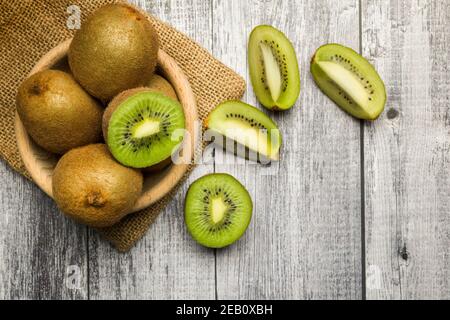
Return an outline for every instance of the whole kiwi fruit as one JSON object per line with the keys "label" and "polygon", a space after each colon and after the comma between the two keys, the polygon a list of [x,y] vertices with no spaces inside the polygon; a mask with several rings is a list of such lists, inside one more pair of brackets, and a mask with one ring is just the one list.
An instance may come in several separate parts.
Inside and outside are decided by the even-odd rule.
{"label": "whole kiwi fruit", "polygon": [[105,227],[113,225],[126,215],[133,207],[142,191],[143,183],[142,173],[137,170],[122,166],[114,160],[105,144],[93,144],[71,150],[60,159],[54,171],[52,180],[53,196],[58,206],[63,213],[77,221],[93,227]]}
{"label": "whole kiwi fruit", "polygon": [[89,93],[103,101],[107,101],[124,90],[146,85],[153,75],[156,66],[159,43],[158,36],[154,28],[145,15],[129,4],[110,4],[100,8],[87,18],[75,35],[70,46],[68,55],[70,67],[74,76],[78,81]]}
{"label": "whole kiwi fruit", "polygon": [[170,98],[175,99],[173,100],[179,101],[178,97],[175,90],[171,84],[170,82],[160,75],[156,74],[154,74],[147,86],[150,89],[163,94]]}
{"label": "whole kiwi fruit", "polygon": [[103,110],[99,103],[86,93],[70,74],[56,70],[46,70],[37,73],[24,80],[19,88],[16,100],[17,111],[27,131],[36,143],[45,149],[53,153],[62,154],[73,148],[101,141],[101,125]]}

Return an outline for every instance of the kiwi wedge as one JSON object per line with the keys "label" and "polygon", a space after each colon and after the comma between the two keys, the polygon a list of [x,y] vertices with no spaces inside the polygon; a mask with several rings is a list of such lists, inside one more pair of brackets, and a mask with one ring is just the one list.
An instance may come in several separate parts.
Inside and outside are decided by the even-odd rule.
{"label": "kiwi wedge", "polygon": [[222,173],[216,173],[203,176],[197,180],[189,187],[185,201],[185,220],[187,228],[192,237],[199,243],[204,246],[212,248],[221,248],[229,245],[235,242],[244,234],[251,220],[253,206],[251,198],[248,192],[240,182],[230,175]]}
{"label": "kiwi wedge", "polygon": [[265,25],[261,25],[254,28],[249,37],[248,50],[248,57],[251,81],[255,93],[257,98],[262,105],[269,109],[278,110],[285,110],[290,108],[295,104],[300,92],[300,83],[299,68],[295,51],[289,39],[280,31],[272,26]]}
{"label": "kiwi wedge", "polygon": [[[282,140],[280,132],[275,122],[264,113],[258,109],[254,107],[239,101],[227,101],[217,106],[208,116],[205,122],[206,127],[219,135],[232,140],[265,158],[272,160],[278,160]],[[215,139],[216,143],[222,144],[223,139]]]}
{"label": "kiwi wedge", "polygon": [[78,82],[92,95],[104,101],[108,101],[116,95],[125,90],[147,85],[153,75],[156,66],[159,41],[156,31],[145,15],[133,6],[123,3],[104,5],[92,13],[76,32],[69,48],[68,57],[71,70]]}
{"label": "kiwi wedge", "polygon": [[113,156],[124,165],[135,168],[146,168],[164,161],[174,153],[181,142],[182,138],[172,138],[176,131],[185,129],[185,119],[183,109],[180,103],[148,88],[135,88],[121,93],[110,102],[103,116],[103,131],[105,140]]}
{"label": "kiwi wedge", "polygon": [[351,115],[357,118],[369,120],[375,120],[380,115],[384,108],[386,100],[386,93],[384,84],[374,67],[363,57],[353,50],[347,47],[337,44],[328,44],[318,48],[313,57],[311,63],[311,72],[315,81],[321,90],[342,109]]}
{"label": "kiwi wedge", "polygon": [[103,107],[86,92],[81,87],[70,74],[57,70],[46,70],[37,73],[24,80],[18,90],[16,101],[17,111],[26,130],[37,144],[48,151],[58,154],[62,154],[73,148],[101,141],[101,126]]}
{"label": "kiwi wedge", "polygon": [[60,159],[54,171],[52,179],[53,196],[58,206],[63,213],[81,223],[95,227],[107,227],[116,223],[130,211],[141,194],[143,185],[143,177],[141,172],[135,169],[125,167],[116,162],[104,144],[94,144],[70,150]]}

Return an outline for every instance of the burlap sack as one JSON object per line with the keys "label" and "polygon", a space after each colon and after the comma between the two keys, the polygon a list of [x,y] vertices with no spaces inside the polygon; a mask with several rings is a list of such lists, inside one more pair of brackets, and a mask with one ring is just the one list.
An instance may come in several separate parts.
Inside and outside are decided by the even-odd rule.
{"label": "burlap sack", "polygon": [[[64,40],[72,36],[74,31],[67,28],[66,23],[68,16],[66,9],[71,5],[76,5],[80,7],[83,19],[96,8],[108,3],[118,1],[104,0],[81,1],[77,0],[0,0],[0,88],[1,92],[0,101],[0,155],[16,170],[23,175],[29,177],[22,162],[16,145],[14,128],[15,100],[16,91],[20,83],[43,54]],[[241,77],[215,59],[204,49],[187,37],[169,26],[156,19],[150,18],[159,34],[162,48],[177,61],[188,77],[198,102],[198,113],[201,120],[221,101],[229,99],[240,99],[245,89],[245,82]],[[136,241],[140,239],[173,195],[173,192],[148,209],[128,216],[116,225],[106,229],[98,230],[108,240],[120,251],[128,251]]]}

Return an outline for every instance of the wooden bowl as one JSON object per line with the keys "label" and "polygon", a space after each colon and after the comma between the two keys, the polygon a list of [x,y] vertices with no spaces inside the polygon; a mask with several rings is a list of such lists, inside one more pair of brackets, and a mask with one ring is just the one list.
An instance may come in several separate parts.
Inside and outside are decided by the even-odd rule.
{"label": "wooden bowl", "polygon": [[[16,111],[15,124],[16,136],[19,152],[25,165],[33,180],[46,194],[52,197],[52,174],[58,160],[57,156],[44,150],[33,141],[28,134]],[[135,212],[145,208],[154,203],[166,195],[180,180],[188,169],[188,166],[194,153],[194,138],[189,139],[185,139],[182,146],[182,159],[181,164],[172,164],[161,172],[144,175],[144,181],[143,192],[134,207],[129,213]],[[183,107],[185,115],[186,130],[190,135],[190,137],[194,137],[194,123],[198,119],[196,101],[188,80],[181,69],[173,59],[162,50],[160,49],[158,53],[158,65],[159,71],[173,86]],[[67,55],[71,39],[69,39],[51,50],[43,56],[30,72],[29,76],[40,71],[47,69],[57,69],[70,72],[67,61]]]}

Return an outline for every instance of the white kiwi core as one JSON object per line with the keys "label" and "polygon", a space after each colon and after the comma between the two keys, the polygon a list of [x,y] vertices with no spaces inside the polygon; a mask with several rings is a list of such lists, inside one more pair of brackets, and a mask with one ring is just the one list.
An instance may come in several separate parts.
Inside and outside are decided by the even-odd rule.
{"label": "white kiwi core", "polygon": [[158,120],[148,118],[138,123],[133,127],[132,132],[133,137],[137,139],[144,138],[155,134],[159,132],[160,130],[160,121]]}
{"label": "white kiwi core", "polygon": [[211,219],[214,224],[217,224],[223,220],[228,209],[228,207],[222,198],[223,197],[212,198],[211,209]]}
{"label": "white kiwi core", "polygon": [[236,119],[229,119],[223,122],[223,129],[221,131],[229,138],[239,143],[248,147],[252,150],[255,150],[264,155],[271,155],[271,140],[269,134],[264,130],[256,127],[252,127],[247,123],[243,121]]}
{"label": "white kiwi core", "polygon": [[333,62],[321,61],[317,63],[323,71],[327,74],[329,78],[333,80],[336,85],[348,96],[357,104],[363,107],[367,107],[369,100],[369,94],[357,77],[353,73],[342,66]]}
{"label": "white kiwi core", "polygon": [[264,65],[266,82],[268,86],[272,99],[276,102],[280,96],[282,89],[282,78],[280,68],[278,63],[272,51],[271,47],[263,42],[261,42],[260,47],[262,55]]}

